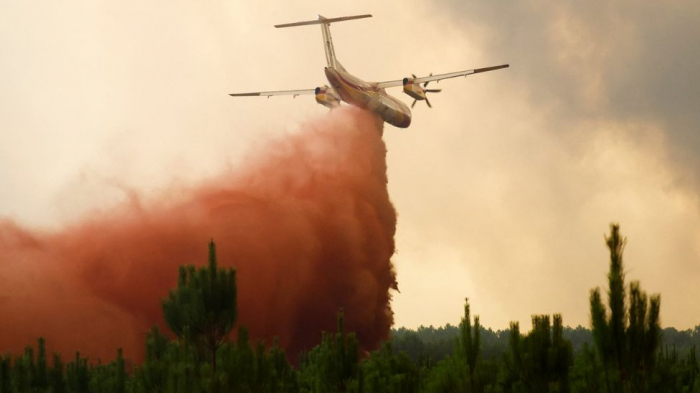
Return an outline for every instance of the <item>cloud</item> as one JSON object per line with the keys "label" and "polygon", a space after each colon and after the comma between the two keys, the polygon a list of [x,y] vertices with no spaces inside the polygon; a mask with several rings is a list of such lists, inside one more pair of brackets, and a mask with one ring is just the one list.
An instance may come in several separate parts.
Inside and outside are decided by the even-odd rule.
{"label": "cloud", "polygon": [[[478,64],[489,65],[504,61],[512,65],[501,74],[484,74],[469,80],[464,89],[443,85],[450,98],[435,102],[452,115],[415,114],[418,125],[422,116],[429,116],[432,129],[426,136],[389,136],[391,179],[397,181],[397,172],[415,179],[412,186],[405,177],[398,178],[405,188],[392,188],[400,214],[397,269],[401,281],[403,264],[431,266],[438,276],[439,266],[451,266],[456,258],[467,268],[463,279],[442,276],[449,285],[460,286],[486,325],[506,327],[508,320],[529,321],[529,314],[563,312],[566,324],[588,324],[588,289],[603,284],[608,262],[602,237],[610,221],[619,221],[631,244],[627,249],[629,279],[641,279],[643,287],[662,293],[664,322],[684,328],[698,323],[697,318],[680,309],[697,310],[687,299],[697,299],[700,294],[693,283],[700,277],[699,228],[697,205],[700,142],[695,131],[700,121],[697,69],[700,53],[691,46],[698,35],[698,4],[690,2],[634,2],[451,2],[431,3],[430,18],[445,31],[445,43],[472,55],[476,46]],[[400,294],[395,304],[399,323],[410,303],[424,295]],[[446,299],[446,311],[428,323],[438,323],[459,311],[461,299]],[[440,258],[434,250],[431,261],[419,260],[424,248],[443,251]],[[416,243],[421,237],[432,246],[411,246],[411,253],[405,253],[407,239]],[[421,163],[404,170],[410,154],[421,157]],[[411,154],[396,153],[400,148],[413,149]],[[422,139],[401,144],[401,139]]]}
{"label": "cloud", "polygon": [[[628,1],[557,2],[530,1],[522,2],[493,1],[489,2],[448,2],[443,4],[455,10],[450,15],[453,24],[465,27],[461,30],[494,57],[510,59],[513,67],[509,76],[512,82],[525,87],[531,100],[553,106],[552,121],[565,125],[569,122],[604,117],[618,122],[645,123],[662,127],[677,158],[670,158],[678,171],[686,175],[683,180],[693,182],[693,187],[697,187],[698,152],[700,148],[700,135],[697,131],[700,115],[697,109],[700,83],[697,72],[700,67],[700,51],[696,51],[696,42],[700,34],[700,4],[692,1],[672,1],[660,3],[655,1],[632,2]],[[687,170],[689,159],[693,170]],[[561,127],[564,132],[571,127]]]}

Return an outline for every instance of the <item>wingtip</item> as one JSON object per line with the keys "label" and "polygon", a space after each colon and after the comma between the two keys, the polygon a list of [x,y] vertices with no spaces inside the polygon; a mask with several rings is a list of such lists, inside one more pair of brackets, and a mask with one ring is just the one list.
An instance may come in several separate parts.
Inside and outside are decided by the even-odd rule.
{"label": "wingtip", "polygon": [[474,73],[479,73],[497,70],[510,67],[509,66],[509,64],[503,64],[501,65],[488,67],[476,69],[475,68]]}

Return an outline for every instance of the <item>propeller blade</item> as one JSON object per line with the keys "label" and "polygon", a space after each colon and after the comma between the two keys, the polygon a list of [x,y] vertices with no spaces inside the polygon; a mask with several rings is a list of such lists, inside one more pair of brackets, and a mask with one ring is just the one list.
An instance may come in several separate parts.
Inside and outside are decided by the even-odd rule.
{"label": "propeller blade", "polygon": [[432,108],[432,104],[431,106],[429,99],[428,101],[427,95],[425,100],[429,108]]}
{"label": "propeller blade", "polygon": [[411,106],[412,109],[415,105],[417,101],[417,100],[418,99],[414,100]]}
{"label": "propeller blade", "polygon": [[428,92],[433,93],[438,93],[442,91],[442,89],[427,89],[424,91]]}
{"label": "propeller blade", "polygon": [[[431,82],[429,81],[427,82],[425,82],[423,86],[424,88],[428,86],[427,85]],[[429,76],[432,76],[433,75],[432,72],[431,72]]]}

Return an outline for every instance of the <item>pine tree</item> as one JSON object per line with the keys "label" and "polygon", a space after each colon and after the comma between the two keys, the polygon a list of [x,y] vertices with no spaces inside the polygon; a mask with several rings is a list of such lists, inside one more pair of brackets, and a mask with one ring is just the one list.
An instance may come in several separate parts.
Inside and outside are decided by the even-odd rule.
{"label": "pine tree", "polygon": [[525,338],[521,336],[518,322],[512,322],[509,340],[510,353],[505,357],[505,364],[510,374],[507,383],[529,392],[569,392],[569,370],[573,362],[573,353],[571,343],[563,338],[563,325],[561,315],[555,313],[552,326],[548,315],[536,315],[532,317],[532,330]]}
{"label": "pine tree", "polygon": [[11,373],[12,370],[11,365],[11,356],[9,355],[4,356],[0,354],[0,393],[10,393],[11,391],[12,374]]}
{"label": "pine tree", "polygon": [[143,364],[137,370],[135,374],[135,378],[140,386],[146,391],[151,392],[162,392],[164,391],[168,375],[167,353],[168,345],[168,337],[159,330],[158,326],[153,326],[151,330],[146,336],[146,358]]}
{"label": "pine tree", "polygon": [[75,360],[67,365],[66,370],[66,385],[68,391],[78,393],[89,393],[89,378],[90,374],[88,364],[88,359],[80,357],[80,352],[76,352]]}
{"label": "pine tree", "polygon": [[49,374],[50,385],[52,393],[62,393],[66,392],[66,382],[64,376],[64,366],[60,356],[58,353],[54,353],[53,358],[53,366]]}
{"label": "pine tree", "polygon": [[120,347],[118,350],[117,358],[114,364],[115,368],[115,374],[116,374],[114,391],[117,393],[126,393],[126,382],[127,378],[124,359],[123,352]]}
{"label": "pine tree", "polygon": [[473,329],[471,324],[469,299],[465,298],[464,315],[461,321],[460,330],[459,344],[457,348],[461,351],[458,355],[462,357],[466,362],[469,379],[472,391],[476,391],[477,385],[475,378],[475,372],[480,352],[480,327],[479,316],[474,316],[474,324]]}
{"label": "pine tree", "polygon": [[660,298],[659,294],[649,297],[640,287],[639,282],[631,282],[629,289],[629,306],[626,300],[623,255],[626,239],[621,236],[618,224],[611,224],[611,235],[605,239],[610,252],[610,270],[608,274],[608,304],[610,311],[608,312],[603,303],[599,288],[592,290],[590,295],[591,319],[594,341],[603,364],[607,391],[643,391],[648,388],[648,380],[653,370],[655,354],[660,342]]}
{"label": "pine tree", "polygon": [[171,291],[166,299],[161,302],[166,322],[172,331],[181,339],[192,339],[204,345],[211,353],[212,370],[216,372],[216,356],[217,350],[224,342],[233,327],[237,317],[237,301],[236,273],[234,269],[219,269],[217,265],[215,244],[212,240],[209,244],[209,261],[208,266],[197,269],[193,266],[181,266],[179,270],[179,276],[177,288]]}
{"label": "pine tree", "polygon": [[299,383],[302,391],[317,392],[335,392],[346,391],[349,384],[357,381],[359,372],[358,363],[358,342],[354,333],[345,333],[343,325],[343,314],[342,310],[338,313],[337,322],[337,330],[336,334],[323,332],[321,343],[315,347],[308,353],[302,354],[299,369]]}
{"label": "pine tree", "polygon": [[36,361],[35,373],[33,379],[32,383],[33,387],[39,390],[45,389],[48,385],[47,362],[45,347],[45,342],[44,338],[38,338],[38,353]]}

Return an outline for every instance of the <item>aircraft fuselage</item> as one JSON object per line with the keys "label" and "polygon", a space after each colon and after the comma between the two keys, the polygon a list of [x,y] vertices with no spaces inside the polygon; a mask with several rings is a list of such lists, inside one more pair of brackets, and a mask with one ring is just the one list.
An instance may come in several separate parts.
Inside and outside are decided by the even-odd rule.
{"label": "aircraft fuselage", "polygon": [[381,89],[354,76],[349,73],[339,69],[329,67],[325,67],[324,71],[328,81],[332,87],[342,100],[349,104],[374,112],[386,122],[400,128],[407,128],[411,123],[411,112],[408,106],[396,98],[391,96]]}

